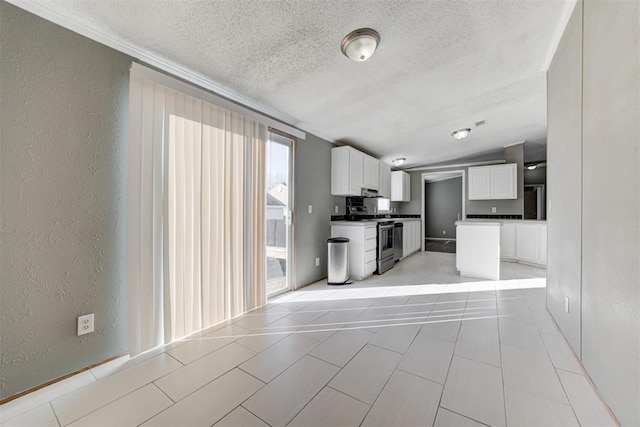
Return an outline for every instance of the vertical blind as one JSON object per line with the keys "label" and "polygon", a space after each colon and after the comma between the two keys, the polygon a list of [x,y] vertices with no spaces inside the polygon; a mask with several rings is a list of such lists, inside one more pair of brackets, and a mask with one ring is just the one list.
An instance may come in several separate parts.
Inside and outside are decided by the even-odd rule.
{"label": "vertical blind", "polygon": [[181,92],[139,75],[133,68],[130,79],[130,125],[128,169],[128,267],[130,351],[132,356],[263,305],[266,301],[265,278],[265,222],[266,216],[265,161],[268,130],[266,125]]}

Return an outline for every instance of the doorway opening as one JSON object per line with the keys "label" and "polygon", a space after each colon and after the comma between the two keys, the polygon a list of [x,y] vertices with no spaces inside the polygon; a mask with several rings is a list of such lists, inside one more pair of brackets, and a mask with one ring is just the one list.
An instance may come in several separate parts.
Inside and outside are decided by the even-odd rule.
{"label": "doorway opening", "polygon": [[545,184],[530,184],[528,185],[524,185],[524,219],[544,220],[546,219],[545,194]]}
{"label": "doorway opening", "polygon": [[292,239],[293,181],[292,177],[293,165],[293,138],[273,131],[269,135],[269,139],[267,143],[266,194],[267,205],[266,226],[267,231],[266,248],[266,289],[267,297],[271,297],[287,291],[291,289],[292,265]]}
{"label": "doorway opening", "polygon": [[423,242],[422,247],[424,251],[456,253],[456,229],[455,222],[465,218],[465,170],[452,170],[450,171],[422,173],[422,216]]}

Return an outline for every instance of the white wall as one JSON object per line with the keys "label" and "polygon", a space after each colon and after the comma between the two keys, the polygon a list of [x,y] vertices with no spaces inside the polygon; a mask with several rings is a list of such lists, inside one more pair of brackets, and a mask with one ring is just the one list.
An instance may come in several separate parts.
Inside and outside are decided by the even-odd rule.
{"label": "white wall", "polygon": [[[547,269],[547,306],[576,354],[581,355],[581,280],[582,248],[581,244],[582,226],[582,99],[582,5],[581,1],[574,11],[548,71],[548,100],[547,174],[548,178],[547,193],[548,254]],[[569,298],[570,312],[565,311],[565,296]]]}
{"label": "white wall", "polygon": [[583,214],[582,311],[582,361],[589,374],[622,423],[628,425],[640,425],[640,171],[639,144],[640,124],[640,1],[585,1],[583,24]]}
{"label": "white wall", "polygon": [[[640,119],[640,2],[630,0],[612,2],[591,0],[578,4],[549,71],[549,160],[548,165],[550,209],[548,221],[549,233],[548,308],[578,353],[587,372],[605,400],[623,425],[640,425]],[[575,294],[579,302],[580,318],[576,325],[576,312],[567,316],[561,309],[565,293]]]}

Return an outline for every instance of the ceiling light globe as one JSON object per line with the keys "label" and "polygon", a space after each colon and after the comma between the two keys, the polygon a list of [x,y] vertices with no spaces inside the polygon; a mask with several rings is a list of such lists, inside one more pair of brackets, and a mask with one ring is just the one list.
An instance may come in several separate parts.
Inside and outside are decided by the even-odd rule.
{"label": "ceiling light globe", "polygon": [[469,135],[470,131],[470,129],[468,128],[463,128],[465,129],[460,129],[453,132],[452,132],[451,136],[455,139],[457,140],[461,140],[465,138]]}
{"label": "ceiling light globe", "polygon": [[341,49],[344,55],[357,62],[361,62],[367,60],[375,52],[380,40],[379,34],[374,30],[365,28],[356,30],[351,33],[344,38],[341,45]]}

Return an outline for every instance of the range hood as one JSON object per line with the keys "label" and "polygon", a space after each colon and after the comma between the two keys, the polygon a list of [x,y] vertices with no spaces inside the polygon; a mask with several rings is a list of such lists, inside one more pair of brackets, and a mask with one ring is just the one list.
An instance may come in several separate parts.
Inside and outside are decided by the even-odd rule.
{"label": "range hood", "polygon": [[381,197],[378,193],[378,191],[377,190],[365,188],[363,188],[365,187],[361,188],[361,197],[374,198]]}

